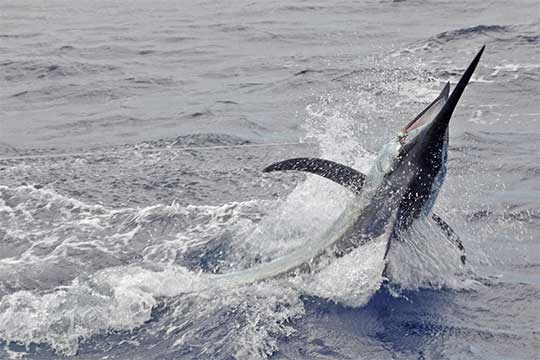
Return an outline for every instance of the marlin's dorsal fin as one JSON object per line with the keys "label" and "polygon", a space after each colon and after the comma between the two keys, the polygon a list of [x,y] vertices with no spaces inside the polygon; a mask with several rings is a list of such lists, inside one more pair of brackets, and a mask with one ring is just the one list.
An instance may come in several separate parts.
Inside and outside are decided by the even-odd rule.
{"label": "marlin's dorsal fin", "polygon": [[366,177],[364,174],[350,167],[328,160],[316,158],[294,158],[278,162],[272,164],[263,169],[264,172],[268,172],[289,170],[304,171],[318,175],[333,181],[347,188],[357,194],[361,191]]}

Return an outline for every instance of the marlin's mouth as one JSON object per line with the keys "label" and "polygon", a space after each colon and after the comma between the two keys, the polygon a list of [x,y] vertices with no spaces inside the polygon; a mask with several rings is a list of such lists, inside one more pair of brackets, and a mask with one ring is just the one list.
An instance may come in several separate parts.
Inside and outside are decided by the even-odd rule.
{"label": "marlin's mouth", "polygon": [[446,84],[438,98],[433,101],[429,106],[403,128],[398,135],[400,144],[404,144],[407,136],[416,130],[421,130],[424,145],[429,143],[436,144],[440,144],[441,140],[447,136],[448,126],[454,110],[477,65],[486,46],[482,47],[468,67],[456,85],[451,95],[449,95],[449,83]]}
{"label": "marlin's mouth", "polygon": [[433,121],[441,111],[448,100],[450,87],[450,83],[448,81],[438,97],[421,112],[412,120],[403,127],[400,131],[398,135],[399,141],[403,144],[408,134],[413,130],[422,128]]}
{"label": "marlin's mouth", "polygon": [[431,122],[442,109],[444,105],[448,99],[450,86],[449,81],[443,89],[438,97],[427,107],[402,129],[401,131],[406,133],[413,129],[421,127]]}

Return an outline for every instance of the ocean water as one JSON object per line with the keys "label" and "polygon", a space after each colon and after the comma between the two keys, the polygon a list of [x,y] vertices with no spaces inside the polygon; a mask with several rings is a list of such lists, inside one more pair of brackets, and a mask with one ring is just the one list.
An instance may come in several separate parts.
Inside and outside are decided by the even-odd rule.
{"label": "ocean water", "polygon": [[[236,2],[198,1],[21,1],[0,2],[0,347],[0,359],[537,359],[540,352],[540,3],[536,1],[318,1]],[[265,174],[260,170],[272,162],[296,156],[320,156],[366,171],[376,150],[437,95],[446,81],[454,83],[483,43],[487,50],[451,121],[448,175],[435,208],[463,239],[469,264],[455,268],[450,249],[438,245],[438,233],[428,224],[418,224],[404,247],[391,256],[392,279],[382,282],[380,246],[372,243],[328,264],[320,272],[247,284],[229,284],[219,275],[249,268],[314,245],[353,197],[346,190],[321,178],[299,174]]]}

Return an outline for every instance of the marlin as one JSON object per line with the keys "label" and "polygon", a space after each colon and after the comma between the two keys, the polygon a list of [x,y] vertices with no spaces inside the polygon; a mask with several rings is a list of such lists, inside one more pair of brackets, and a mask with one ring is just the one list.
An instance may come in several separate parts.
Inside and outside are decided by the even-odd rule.
{"label": "marlin", "polygon": [[274,163],[264,168],[263,172],[288,171],[301,171],[315,174],[342,185],[354,193],[354,200],[323,235],[317,246],[297,250],[283,257],[258,266],[247,273],[233,273],[224,276],[234,278],[239,275],[244,283],[310,269],[321,263],[322,259],[340,257],[369,242],[378,241],[385,243],[385,261],[393,243],[401,240],[413,223],[422,217],[431,217],[442,230],[454,246],[459,249],[460,261],[465,264],[466,259],[463,245],[458,235],[442,218],[433,212],[433,207],[446,175],[447,167],[449,132],[449,123],[458,102],[470,80],[484,50],[483,46],[464,73],[450,95],[450,83],[444,86],[439,96],[412,120],[405,125],[392,140],[381,149],[368,173],[364,174],[348,166],[324,159],[314,158],[294,158]]}

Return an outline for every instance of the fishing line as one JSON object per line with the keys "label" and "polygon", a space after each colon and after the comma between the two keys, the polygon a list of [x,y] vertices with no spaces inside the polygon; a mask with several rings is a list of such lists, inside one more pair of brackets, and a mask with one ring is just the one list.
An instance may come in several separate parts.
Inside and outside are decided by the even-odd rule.
{"label": "fishing line", "polygon": [[284,143],[274,143],[252,144],[228,145],[202,146],[174,147],[170,145],[163,147],[151,149],[140,149],[135,147],[129,149],[105,151],[103,152],[84,152],[64,153],[46,154],[24,155],[20,155],[8,157],[0,157],[0,161],[16,160],[35,159],[61,158],[66,157],[79,157],[102,156],[131,152],[148,153],[155,153],[165,151],[169,151],[173,152],[178,151],[194,151],[213,150],[239,148],[246,148],[290,146],[318,145],[314,142],[288,142]]}

